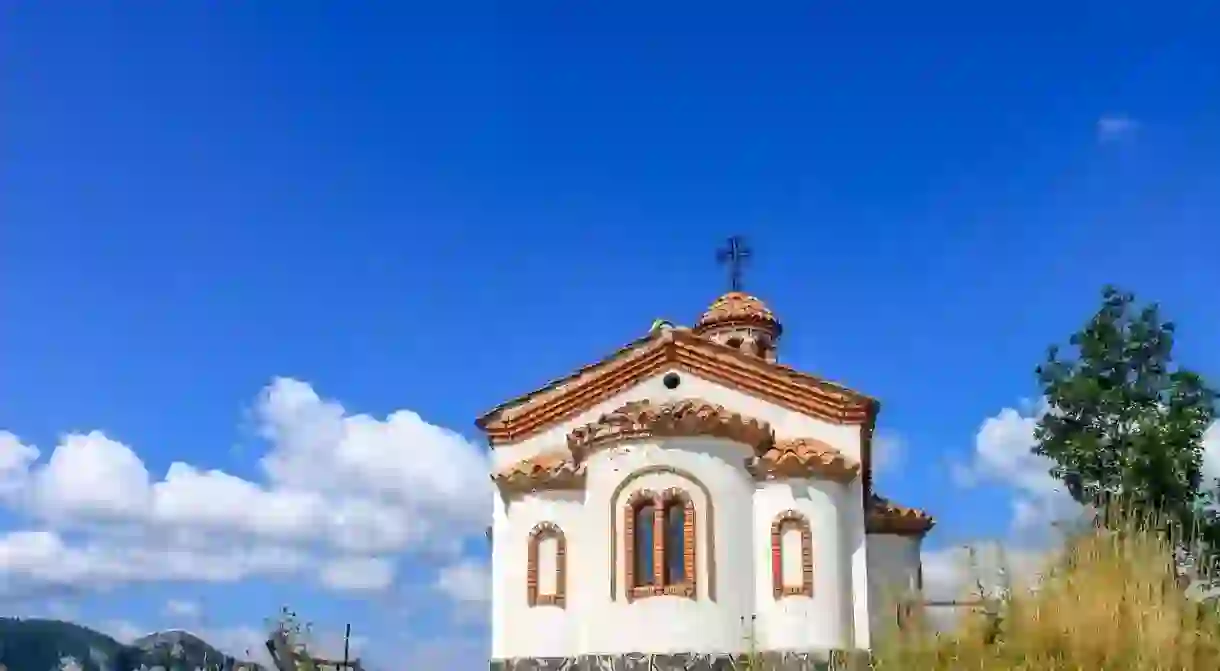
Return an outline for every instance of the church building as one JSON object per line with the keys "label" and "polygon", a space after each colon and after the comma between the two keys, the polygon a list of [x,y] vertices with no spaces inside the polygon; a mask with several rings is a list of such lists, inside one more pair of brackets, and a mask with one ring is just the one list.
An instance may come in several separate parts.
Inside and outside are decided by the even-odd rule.
{"label": "church building", "polygon": [[762,301],[739,290],[718,297],[690,329],[659,321],[647,334],[598,361],[491,410],[476,422],[489,440],[496,492],[492,530],[492,669],[718,669],[750,652],[775,660],[784,669],[821,669],[832,652],[868,650],[872,633],[895,617],[895,600],[921,587],[920,544],[934,522],[925,512],[896,505],[872,491],[871,455],[880,402],[863,394],[780,363],[782,323]]}

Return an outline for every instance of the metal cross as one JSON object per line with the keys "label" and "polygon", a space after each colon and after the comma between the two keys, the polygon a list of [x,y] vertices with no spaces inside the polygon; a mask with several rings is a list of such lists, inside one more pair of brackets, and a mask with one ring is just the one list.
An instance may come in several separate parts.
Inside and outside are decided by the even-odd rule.
{"label": "metal cross", "polygon": [[728,266],[729,270],[730,287],[732,291],[740,291],[742,284],[742,272],[745,261],[751,256],[752,252],[746,245],[743,236],[736,236],[729,237],[726,247],[717,251],[717,261]]}

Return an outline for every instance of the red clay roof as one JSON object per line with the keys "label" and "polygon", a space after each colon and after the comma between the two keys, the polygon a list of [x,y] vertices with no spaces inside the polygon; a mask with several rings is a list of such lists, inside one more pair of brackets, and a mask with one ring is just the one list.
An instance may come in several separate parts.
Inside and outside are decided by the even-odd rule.
{"label": "red clay roof", "polygon": [[805,477],[812,476],[821,477],[841,482],[851,482],[859,473],[861,468],[860,463],[843,454],[837,449],[822,441],[811,438],[795,438],[777,441],[762,453],[750,465],[750,470],[758,477]]}
{"label": "red clay roof", "polygon": [[757,297],[737,291],[724,294],[715,300],[699,320],[694,330],[700,333],[720,325],[753,324],[770,328],[778,336],[783,327],[772,311]]}
{"label": "red clay roof", "polygon": [[879,408],[876,400],[842,386],[782,365],[750,356],[697,335],[685,328],[668,328],[655,331],[625,346],[609,356],[534,391],[501,404],[478,419],[475,424],[487,433],[492,445],[515,442],[574,416],[603,401],[668,368],[678,368],[807,415],[815,416],[837,424],[871,424]]}
{"label": "red clay roof", "polygon": [[515,463],[493,474],[493,480],[506,489],[522,490],[568,488],[578,488],[584,485],[585,468],[583,464],[578,464],[569,453],[548,453],[534,456]]}
{"label": "red clay roof", "polygon": [[869,533],[922,536],[932,529],[936,520],[923,510],[902,506],[876,494],[871,494],[867,508],[867,529]]}

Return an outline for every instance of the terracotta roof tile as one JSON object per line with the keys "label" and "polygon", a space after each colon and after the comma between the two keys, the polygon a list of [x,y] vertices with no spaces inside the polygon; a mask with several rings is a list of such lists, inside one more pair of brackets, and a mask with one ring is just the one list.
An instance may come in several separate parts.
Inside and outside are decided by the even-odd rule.
{"label": "terracotta roof tile", "polygon": [[568,448],[581,460],[592,450],[601,445],[633,438],[675,436],[708,436],[729,439],[746,445],[753,451],[769,445],[772,439],[772,431],[768,423],[745,416],[701,399],[683,399],[658,404],[648,400],[632,401],[590,423],[572,430],[567,437]]}
{"label": "terracotta roof tile", "polygon": [[[583,367],[536,390],[502,403],[478,418],[476,425],[483,430],[492,446],[514,443],[570,418],[668,368],[682,370],[800,413],[837,424],[862,426],[862,468],[866,492],[870,489],[871,438],[881,403],[875,399],[828,380],[721,345],[687,328],[664,326],[636,339],[596,362]],[[760,319],[771,312],[764,307],[756,312]]]}
{"label": "terracotta roof tile", "polygon": [[585,465],[576,463],[569,452],[562,453],[544,453],[515,463],[493,474],[492,478],[504,489],[523,491],[539,489],[566,489],[584,487]]}
{"label": "terracotta roof tile", "polygon": [[[615,353],[535,391],[501,404],[479,418],[475,424],[489,433],[493,443],[510,442],[579,412],[612,394],[629,388],[644,378],[670,366],[687,368],[698,374],[722,372],[735,378],[731,382],[741,387],[741,375],[760,378],[759,389],[742,388],[746,392],[772,400],[791,397],[794,402],[799,395],[801,401],[787,404],[802,412],[817,414],[814,407],[793,407],[807,405],[845,408],[834,412],[847,412],[843,423],[864,423],[867,416],[875,416],[880,404],[876,400],[840,385],[780,364],[765,361],[697,335],[687,328],[676,327],[657,330],[619,349]],[[554,406],[542,421],[516,421],[538,409],[550,406],[552,400]],[[512,438],[503,435],[509,424],[530,424],[511,431]],[[782,392],[775,388],[777,383],[796,386]]]}
{"label": "terracotta roof tile", "polygon": [[577,386],[590,379],[601,376],[610,370],[614,364],[622,365],[647,354],[660,342],[666,331],[657,329],[624,345],[608,355],[594,362],[581,367],[562,377],[554,379],[534,390],[505,401],[486,412],[475,422],[482,429],[494,416],[508,418],[551,396],[560,394],[566,389]]}
{"label": "terracotta roof tile", "polygon": [[756,297],[739,291],[733,291],[725,294],[716,299],[697,322],[695,332],[701,332],[722,324],[755,323],[771,327],[777,336],[782,328],[779,321],[765,303]]}
{"label": "terracotta roof tile", "polygon": [[935,525],[935,520],[923,510],[902,506],[876,494],[872,494],[868,505],[867,525],[869,533],[923,536]]}
{"label": "terracotta roof tile", "polygon": [[756,477],[820,477],[841,482],[849,482],[857,477],[861,469],[860,464],[826,443],[812,438],[794,438],[781,440],[770,446],[751,462],[749,467]]}

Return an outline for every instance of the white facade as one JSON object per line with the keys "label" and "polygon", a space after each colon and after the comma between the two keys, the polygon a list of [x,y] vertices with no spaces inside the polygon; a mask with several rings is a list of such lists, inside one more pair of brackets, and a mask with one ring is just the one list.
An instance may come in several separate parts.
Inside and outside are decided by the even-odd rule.
{"label": "white facade", "polygon": [[[797,650],[868,649],[871,630],[893,611],[886,597],[918,586],[919,536],[867,534],[862,477],[844,481],[818,477],[759,479],[745,467],[753,448],[728,439],[703,436],[657,438],[649,435],[593,451],[583,463],[583,487],[502,493],[496,500],[492,533],[492,658],[571,657],[589,654],[739,652],[750,650]],[[648,400],[658,404],[695,397],[769,424],[776,439],[811,437],[858,462],[862,460],[862,426],[825,422],[675,367],[645,378],[619,393],[521,440],[494,446],[492,467],[499,471],[531,457],[552,454],[568,459],[567,434],[632,401]],[[694,509],[695,594],[628,599],[626,506],[637,491],[661,492],[675,488],[687,493]],[[778,571],[784,585],[799,584],[802,578],[802,532],[784,527],[780,567],[773,566],[773,522],[791,510],[808,523],[812,594],[776,594],[773,572]],[[562,531],[562,542],[548,540],[531,553],[531,533],[548,523]],[[536,595],[562,593],[562,603],[530,603],[531,555]],[[670,389],[662,381],[670,372],[680,377],[680,384]]]}

